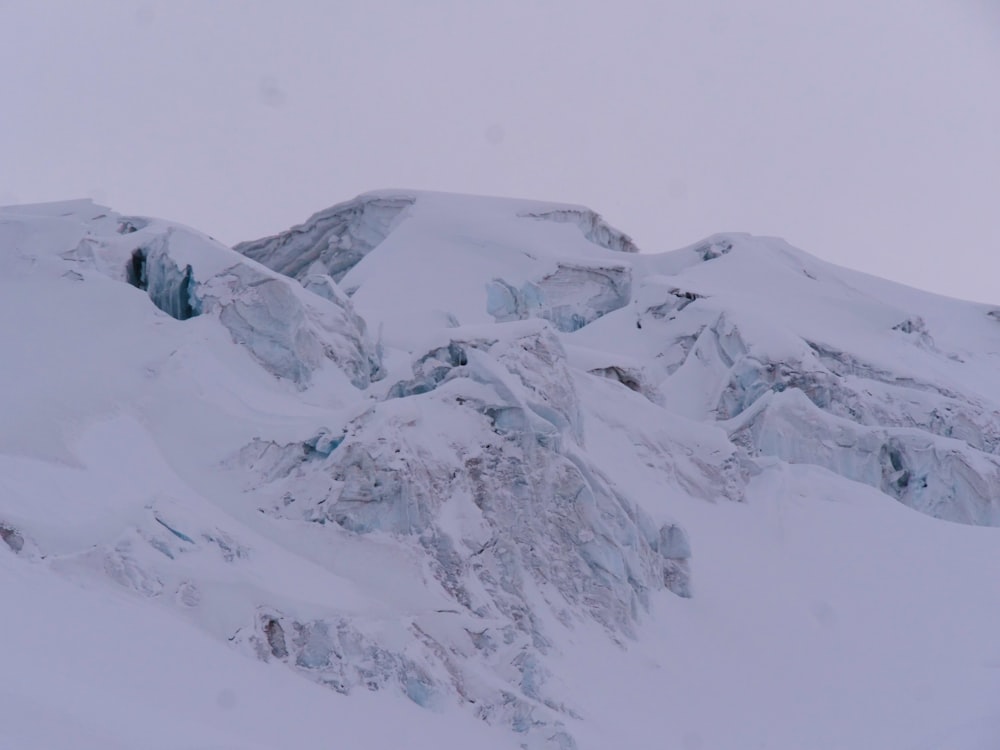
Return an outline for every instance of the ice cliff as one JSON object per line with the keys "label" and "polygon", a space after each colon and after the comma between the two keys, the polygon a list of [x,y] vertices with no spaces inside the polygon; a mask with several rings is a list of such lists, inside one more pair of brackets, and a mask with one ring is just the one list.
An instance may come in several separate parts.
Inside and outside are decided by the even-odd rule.
{"label": "ice cliff", "polygon": [[[713,547],[705,517],[739,505],[778,470],[831,479],[940,519],[981,526],[1000,526],[1000,322],[993,308],[941,298],[826,264],[774,239],[724,234],[667,254],[640,254],[630,238],[584,207],[407,191],[381,191],[333,206],[284,233],[229,249],[186,226],[122,215],[84,201],[0,209],[1,272],[20,291],[5,300],[41,332],[35,339],[7,334],[13,371],[1,400],[10,433],[0,444],[0,471],[11,487],[0,499],[0,539],[9,553],[75,580],[106,580],[161,605],[249,658],[272,663],[341,693],[391,692],[433,711],[459,707],[535,750],[586,746],[587,711],[574,700],[563,651],[582,634],[623,653],[636,649],[658,608],[700,598],[700,549]],[[55,365],[55,350],[77,363],[71,373]]]}
{"label": "ice cliff", "polygon": [[244,347],[262,367],[275,376],[307,388],[315,372],[329,365],[346,375],[354,386],[363,389],[380,374],[378,355],[362,319],[353,312],[349,300],[326,278],[305,277],[301,286],[245,258],[205,236],[184,227],[145,219],[115,216],[94,207],[95,217],[79,228],[79,242],[60,256],[72,264],[71,273],[82,280],[82,271],[97,271],[145,291],[155,306],[180,322],[203,314],[217,318],[229,332],[234,342]]}

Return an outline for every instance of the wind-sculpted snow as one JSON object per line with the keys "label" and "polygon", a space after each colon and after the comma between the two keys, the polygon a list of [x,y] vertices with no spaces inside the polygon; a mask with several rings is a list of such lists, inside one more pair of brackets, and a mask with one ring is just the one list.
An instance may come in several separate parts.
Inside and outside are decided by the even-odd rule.
{"label": "wind-sculpted snow", "polygon": [[[27,746],[135,747],[154,725],[172,732],[161,746],[305,747],[334,736],[352,746],[403,746],[388,729],[401,722],[429,746],[578,750],[656,744],[683,747],[918,747],[963,725],[988,727],[1000,685],[993,624],[1000,612],[996,528],[1000,523],[1000,325],[996,308],[947,300],[830,266],[773,239],[722,233],[672,253],[646,255],[591,210],[575,206],[408,191],[382,191],[332,207],[285,233],[230,249],[178,224],[116,214],[85,201],[0,209],[0,379],[0,589],[18,591],[4,621],[16,678],[0,691],[0,736]],[[66,675],[144,717],[141,734],[116,722],[114,736],[78,734],[53,686]],[[38,704],[62,735],[7,734]],[[22,695],[31,670],[60,678]],[[160,683],[153,712],[133,685]],[[438,719],[459,733],[423,733]],[[117,692],[96,678],[122,674]],[[65,601],[73,621],[57,635]],[[182,703],[204,683],[215,692]],[[387,732],[368,735],[370,716]]]}

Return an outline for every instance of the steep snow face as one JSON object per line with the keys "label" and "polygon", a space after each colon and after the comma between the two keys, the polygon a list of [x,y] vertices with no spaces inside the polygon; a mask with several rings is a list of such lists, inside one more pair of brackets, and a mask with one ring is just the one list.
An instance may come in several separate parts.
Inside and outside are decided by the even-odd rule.
{"label": "steep snow face", "polygon": [[[164,601],[251,656],[277,661],[340,692],[389,690],[438,709],[459,700],[480,718],[515,731],[524,747],[575,747],[568,725],[577,715],[550,686],[549,659],[562,634],[584,622],[596,624],[612,642],[628,640],[657,592],[689,597],[691,546],[681,525],[661,509],[653,517],[616,489],[587,452],[577,381],[558,332],[582,326],[628,302],[629,267],[601,261],[557,262],[538,276],[548,307],[499,325],[482,309],[474,317],[489,325],[458,327],[454,314],[403,347],[378,348],[367,338],[365,321],[325,266],[311,264],[298,281],[282,276],[181,226],[114,214],[83,202],[19,209],[2,225],[47,278],[78,285],[79,305],[109,285],[165,330],[139,345],[122,338],[121,382],[115,401],[131,416],[60,438],[61,450],[89,476],[108,477],[113,453],[134,468],[114,489],[68,474],[51,473],[60,495],[103,494],[106,502],[67,536],[47,511],[23,507],[40,467],[15,461],[6,469],[22,489],[0,513],[6,546],[31,560],[44,558],[61,574],[103,577],[142,596]],[[347,539],[384,566],[387,546],[422,573],[410,586],[425,590],[401,611],[394,589],[383,604],[335,593],[345,586],[327,551]],[[590,213],[561,214],[550,222],[519,215],[528,204],[513,202],[502,210],[524,238],[534,226],[600,254],[603,242],[624,242]],[[708,493],[732,466],[729,446],[690,475]],[[375,236],[361,225],[387,207],[378,197],[350,212],[354,238]],[[274,379],[239,383],[241,350]],[[263,539],[278,539],[299,562],[263,569],[277,556]],[[224,587],[243,578],[248,592],[234,603]],[[314,584],[332,593],[335,605],[302,593]],[[452,211],[443,204],[417,215],[439,221]],[[483,274],[476,307],[485,306],[489,276]],[[330,571],[316,574],[303,557]],[[44,401],[48,383],[29,400]],[[214,348],[227,337],[230,349]]]}
{"label": "steep snow face", "polygon": [[[501,199],[388,190],[319,213],[290,232],[230,250],[191,230],[158,220],[119,216],[85,201],[0,209],[0,378],[0,590],[38,593],[38,607],[15,607],[16,670],[28,675],[34,661],[52,683],[67,655],[47,652],[44,637],[63,598],[92,641],[93,661],[69,660],[75,677],[62,694],[36,686],[0,688],[0,735],[24,746],[67,745],[43,725],[77,727],[80,747],[136,747],[138,727],[91,710],[68,711],[44,696],[72,693],[133,629],[178,655],[117,665],[97,692],[151,722],[172,724],[168,744],[321,747],[335,731],[355,744],[400,745],[394,726],[411,727],[428,745],[592,750],[612,746],[966,749],[1000,722],[993,697],[1000,692],[993,624],[1000,615],[998,515],[1000,315],[990,308],[939,298],[824,264],[776,240],[722,234],[673,253],[646,255],[587,208]],[[208,713],[193,712],[183,685],[202,682],[198,669],[211,670]],[[143,665],[184,696],[128,688],[144,677]],[[287,700],[296,706],[285,722],[266,707]],[[230,670],[237,689],[218,682]]]}
{"label": "steep snow face", "polygon": [[[412,363],[412,376],[392,384],[385,399],[338,428],[293,445],[255,439],[230,464],[254,467],[248,491],[271,517],[319,525],[336,539],[345,531],[366,539],[393,535],[424,560],[432,577],[453,603],[446,615],[415,623],[416,638],[406,651],[385,650],[340,619],[300,622],[271,607],[256,623],[249,641],[257,653],[293,664],[344,693],[360,686],[394,684],[423,705],[457,693],[484,718],[512,726],[530,746],[574,746],[564,722],[575,714],[550,687],[546,658],[568,629],[583,621],[598,623],[612,640],[634,637],[636,625],[654,594],[665,589],[683,597],[690,596],[690,543],[680,524],[655,521],[612,484],[588,455],[583,438],[583,408],[561,344],[549,325],[537,321],[478,328],[457,328]],[[713,477],[702,466],[691,477],[709,492],[725,495],[719,478],[739,469],[721,465],[732,449],[705,463],[718,469]],[[452,634],[459,628],[471,639],[457,644]],[[366,667],[343,655],[353,647]]]}
{"label": "steep snow face", "polygon": [[[824,264],[777,240],[722,234],[673,253],[637,256],[630,240],[587,209],[412,192],[404,210],[379,225],[377,249],[363,259],[322,239],[327,266],[351,270],[338,273],[360,311],[384,331],[387,342],[413,353],[429,331],[455,326],[542,318],[572,337],[571,351],[585,348],[600,353],[587,370],[619,381],[673,412],[698,420],[719,420],[747,457],[772,456],[796,463],[813,463],[880,489],[913,508],[944,519],[984,525],[1000,525],[999,402],[989,384],[995,376],[1000,327],[989,308],[943,299]],[[300,241],[320,223],[316,217],[285,235],[244,246],[266,264],[279,269],[286,263],[283,247]],[[379,215],[388,201],[403,202],[402,195],[374,193],[332,210],[335,215]],[[450,272],[442,273],[422,261],[430,253]],[[561,225],[576,231],[558,237],[548,231]]]}

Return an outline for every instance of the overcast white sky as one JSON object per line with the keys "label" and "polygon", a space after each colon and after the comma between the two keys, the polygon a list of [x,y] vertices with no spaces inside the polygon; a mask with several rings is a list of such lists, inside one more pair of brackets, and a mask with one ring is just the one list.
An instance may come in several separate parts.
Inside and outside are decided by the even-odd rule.
{"label": "overcast white sky", "polygon": [[174,218],[231,243],[280,231],[322,208],[372,188],[403,187],[514,196],[587,204],[633,236],[644,250],[669,250],[719,230],[778,235],[824,259],[944,293],[1000,304],[1000,0],[672,0],[600,2],[557,0],[316,0],[162,0],[0,0],[0,204],[90,196],[121,211]]}

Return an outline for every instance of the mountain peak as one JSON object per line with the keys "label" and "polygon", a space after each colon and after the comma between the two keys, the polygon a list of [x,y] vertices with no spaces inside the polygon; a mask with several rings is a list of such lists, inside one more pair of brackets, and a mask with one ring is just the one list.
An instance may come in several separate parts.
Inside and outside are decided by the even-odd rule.
{"label": "mountain peak", "polygon": [[[648,254],[586,207],[392,189],[357,196],[275,236],[229,248],[190,228],[153,218],[123,216],[84,200],[0,209],[0,339],[5,343],[0,398],[0,589],[32,604],[6,610],[16,672],[42,676],[11,685],[13,701],[0,701],[0,735],[22,744],[96,748],[139,745],[133,714],[175,746],[200,742],[262,748],[332,736],[393,747],[407,732],[429,745],[564,750],[657,744],[714,747],[915,747],[987,717],[1000,686],[994,660],[1000,513],[1000,326],[992,309],[932,295],[825,263],[775,239],[727,232],[668,253]],[[94,692],[94,710],[67,720],[69,698]]]}

